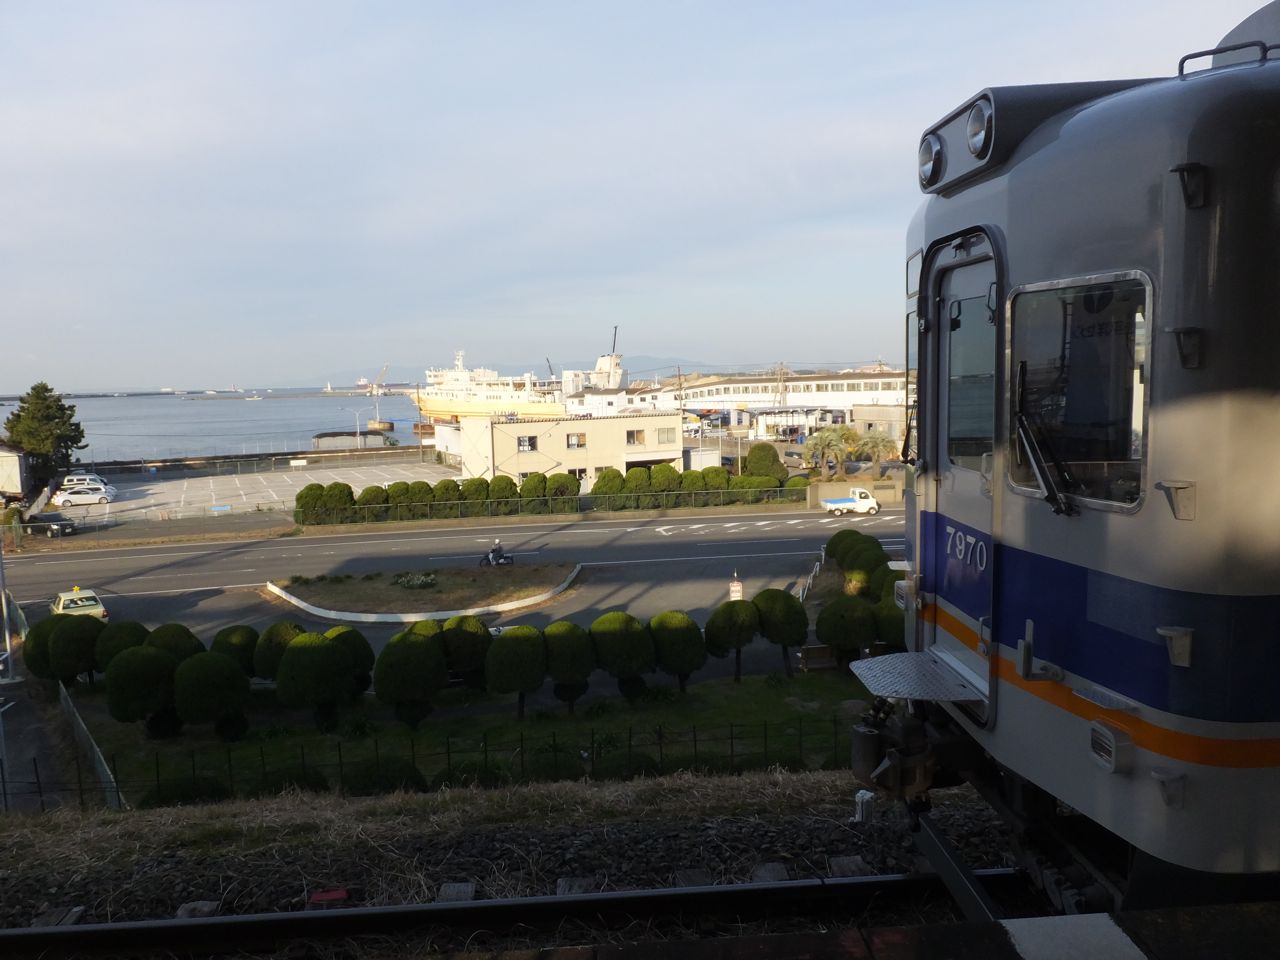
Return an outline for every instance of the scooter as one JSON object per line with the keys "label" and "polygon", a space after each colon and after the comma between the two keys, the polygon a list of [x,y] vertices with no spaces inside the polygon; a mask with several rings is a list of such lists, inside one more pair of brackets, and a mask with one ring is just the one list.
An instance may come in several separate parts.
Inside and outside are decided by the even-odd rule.
{"label": "scooter", "polygon": [[510,565],[514,563],[514,556],[496,548],[491,548],[486,554],[481,557],[479,565],[483,567],[489,566]]}

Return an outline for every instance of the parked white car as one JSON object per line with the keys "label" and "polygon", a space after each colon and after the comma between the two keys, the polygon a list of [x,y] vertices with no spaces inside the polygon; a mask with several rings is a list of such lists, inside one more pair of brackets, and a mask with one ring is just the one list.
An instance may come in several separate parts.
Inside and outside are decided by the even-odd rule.
{"label": "parked white car", "polygon": [[116,489],[98,484],[89,483],[79,486],[61,490],[53,498],[58,505],[64,507],[80,504],[105,504],[114,500],[116,495]]}

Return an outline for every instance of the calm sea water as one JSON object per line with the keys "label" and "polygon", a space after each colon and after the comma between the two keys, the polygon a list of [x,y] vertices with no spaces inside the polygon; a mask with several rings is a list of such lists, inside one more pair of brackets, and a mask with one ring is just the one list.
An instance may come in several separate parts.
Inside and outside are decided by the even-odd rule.
{"label": "calm sea water", "polygon": [[[328,431],[350,431],[366,429],[366,420],[377,418],[394,421],[400,443],[413,442],[412,424],[418,415],[408,396],[394,395],[377,398],[328,394],[314,391],[279,390],[261,393],[262,400],[246,400],[250,394],[203,394],[68,398],[85,433],[87,448],[78,453],[82,463],[151,458],[300,451],[311,449],[313,434]],[[0,416],[11,412],[12,405],[0,408]]]}

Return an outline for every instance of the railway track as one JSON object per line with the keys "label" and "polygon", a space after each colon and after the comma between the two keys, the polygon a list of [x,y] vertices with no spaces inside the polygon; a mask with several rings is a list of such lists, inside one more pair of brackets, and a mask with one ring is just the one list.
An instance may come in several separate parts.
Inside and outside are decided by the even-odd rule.
{"label": "railway track", "polygon": [[[575,921],[585,930],[612,931],[638,922],[651,931],[669,923],[671,928],[708,930],[707,924],[726,918],[740,924],[769,919],[820,917],[854,923],[874,908],[947,903],[948,893],[941,879],[933,874],[892,875],[650,889],[572,895],[304,911],[236,916],[0,929],[0,956],[7,958],[46,956],[140,955],[211,956],[233,952],[276,951],[296,945],[332,943],[366,937],[405,940],[429,934],[452,934],[448,939],[463,942],[478,930],[490,938],[517,937],[524,945],[550,935],[568,921]],[[1014,869],[974,870],[974,875],[993,898],[1020,895],[1026,880]]]}

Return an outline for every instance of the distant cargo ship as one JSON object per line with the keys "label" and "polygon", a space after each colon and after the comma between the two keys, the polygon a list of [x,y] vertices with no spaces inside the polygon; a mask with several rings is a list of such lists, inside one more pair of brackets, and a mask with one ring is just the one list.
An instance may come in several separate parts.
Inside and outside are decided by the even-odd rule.
{"label": "distant cargo ship", "polygon": [[465,368],[464,351],[457,351],[453,368],[428,368],[425,386],[407,391],[418,407],[424,420],[431,422],[455,422],[462,416],[510,415],[527,416],[562,416],[566,414],[564,397],[587,388],[616,389],[626,386],[626,374],[621,365],[621,355],[614,353],[599,356],[594,371],[565,370],[560,378],[537,378],[530,372],[517,376],[503,376],[488,368]]}

